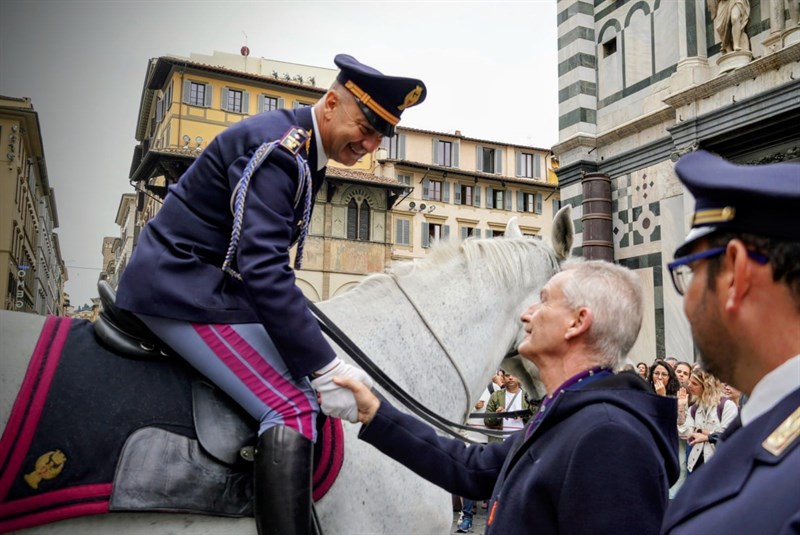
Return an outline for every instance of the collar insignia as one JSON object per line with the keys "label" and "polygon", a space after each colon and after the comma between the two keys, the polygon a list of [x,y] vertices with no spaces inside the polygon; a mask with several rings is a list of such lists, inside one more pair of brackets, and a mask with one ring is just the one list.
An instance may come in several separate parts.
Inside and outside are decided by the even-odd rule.
{"label": "collar insignia", "polygon": [[762,445],[766,450],[775,456],[779,456],[793,443],[800,437],[800,406],[774,430],[764,441]]}

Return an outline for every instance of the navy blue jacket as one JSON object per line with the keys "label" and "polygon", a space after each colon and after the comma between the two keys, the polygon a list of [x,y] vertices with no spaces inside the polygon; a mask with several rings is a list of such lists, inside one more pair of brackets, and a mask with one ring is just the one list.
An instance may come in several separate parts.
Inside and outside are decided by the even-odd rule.
{"label": "navy blue jacket", "polygon": [[[241,236],[234,267],[242,276],[242,282],[220,270],[230,241],[233,222],[231,196],[252,154],[262,143],[280,139],[295,125],[313,132],[312,107],[295,110],[281,110],[256,115],[224,130],[212,141],[170,191],[158,213],[143,229],[132,257],[123,273],[117,294],[117,305],[133,312],[200,323],[221,324],[260,322],[265,327],[293,376],[298,379],[322,367],[333,359],[334,353],[322,335],[316,321],[309,312],[289,261],[289,249],[299,234],[298,221],[302,220],[303,201],[295,209],[294,202],[298,186],[298,172],[296,160],[286,149],[277,147],[252,177],[246,199]],[[308,160],[312,172],[314,197],[324,181],[325,170],[317,171],[316,139],[312,136],[309,145],[302,147],[300,155]]]}
{"label": "navy blue jacket", "polygon": [[663,533],[680,534],[712,533],[773,534],[800,534],[800,436],[788,441],[785,448],[776,455],[763,447],[764,441],[794,414],[795,433],[800,415],[800,388],[790,394],[772,409],[745,426],[735,430],[718,443],[715,455],[688,478],[669,507],[662,529]]}
{"label": "navy blue jacket", "polygon": [[549,407],[529,439],[523,430],[502,443],[466,446],[462,441],[438,436],[431,427],[383,402],[374,420],[360,431],[360,437],[426,479],[454,494],[478,500],[491,496],[486,535],[515,533],[562,534],[571,535],[613,533],[657,534],[668,502],[668,488],[679,476],[676,400],[649,393],[646,384],[633,374],[625,373],[597,380],[581,389],[564,391]]}

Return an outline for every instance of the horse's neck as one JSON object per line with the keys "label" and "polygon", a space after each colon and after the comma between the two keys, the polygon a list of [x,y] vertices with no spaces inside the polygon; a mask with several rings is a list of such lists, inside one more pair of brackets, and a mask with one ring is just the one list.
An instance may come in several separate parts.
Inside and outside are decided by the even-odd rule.
{"label": "horse's neck", "polygon": [[515,326],[510,317],[518,313],[516,304],[502,303],[503,296],[509,294],[491,280],[478,280],[468,274],[463,264],[455,262],[447,268],[447,277],[439,270],[417,270],[406,276],[378,276],[343,295],[319,306],[350,337],[395,381],[418,400],[441,415],[453,419],[462,419],[468,405],[478,398],[491,372],[507,349],[510,340],[514,338]]}

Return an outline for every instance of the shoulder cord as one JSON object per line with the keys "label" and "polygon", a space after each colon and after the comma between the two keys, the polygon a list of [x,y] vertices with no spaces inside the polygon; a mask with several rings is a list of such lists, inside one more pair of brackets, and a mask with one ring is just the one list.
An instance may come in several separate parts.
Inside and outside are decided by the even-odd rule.
{"label": "shoulder cord", "polygon": [[[234,217],[230,243],[221,269],[238,280],[242,280],[240,273],[231,267],[238,247],[243,221],[243,215],[246,197],[249,187],[250,180],[255,172],[279,143],[278,139],[268,143],[264,143],[258,147],[246,166],[243,173],[234,190],[231,200],[231,206]],[[295,208],[299,203],[302,192],[305,192],[305,203],[297,252],[295,259],[295,269],[301,269],[304,244],[310,221],[312,188],[310,184],[310,172],[307,162],[299,155],[294,155],[298,165],[298,188],[294,204]]]}

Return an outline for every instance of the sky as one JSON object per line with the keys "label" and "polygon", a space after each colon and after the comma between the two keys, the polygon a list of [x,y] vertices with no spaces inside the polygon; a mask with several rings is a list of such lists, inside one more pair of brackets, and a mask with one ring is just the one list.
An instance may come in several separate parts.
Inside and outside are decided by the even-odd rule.
{"label": "sky", "polygon": [[50,184],[55,190],[61,251],[68,270],[67,290],[76,309],[97,295],[96,285],[102,266],[102,239],[121,234],[115,220],[121,194],[134,192],[128,181],[134,147],[136,122],[148,59],[165,55],[211,54],[215,51],[236,53],[246,44],[252,57],[331,68],[336,53],[347,53],[389,75],[417,77],[424,81],[429,92],[425,103],[404,112],[402,126],[442,132],[460,132],[468,137],[549,148],[558,140],[556,0],[506,1],[278,1],[246,2],[242,1],[4,0],[0,20],[0,96],[29,97],[39,117]]}

